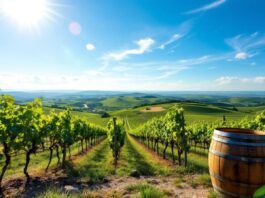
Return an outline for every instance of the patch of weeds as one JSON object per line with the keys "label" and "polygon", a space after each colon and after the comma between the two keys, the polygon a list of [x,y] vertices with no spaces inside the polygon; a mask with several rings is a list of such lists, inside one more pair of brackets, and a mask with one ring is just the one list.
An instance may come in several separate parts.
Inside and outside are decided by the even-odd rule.
{"label": "patch of weeds", "polygon": [[191,180],[187,183],[193,188],[195,188],[199,185],[198,184],[195,180]]}
{"label": "patch of weeds", "polygon": [[74,177],[79,177],[80,175],[79,171],[75,169],[73,164],[70,162],[66,161],[66,166],[65,170],[68,175]]}
{"label": "patch of weeds", "polygon": [[125,187],[126,190],[130,192],[138,192],[142,190],[142,189],[146,189],[147,188],[152,187],[152,186],[146,183],[141,183],[143,184],[139,183],[137,184],[132,184]]}
{"label": "patch of weeds", "polygon": [[217,193],[212,189],[210,189],[208,193],[208,194],[207,198],[218,198],[219,197]]}
{"label": "patch of weeds", "polygon": [[143,188],[140,192],[140,197],[143,198],[164,198],[165,196],[165,194],[158,189],[152,186],[149,187],[144,189]]}
{"label": "patch of weeds", "polygon": [[203,175],[199,175],[196,179],[196,183],[197,181],[198,185],[202,185],[206,187],[207,187],[211,186],[211,182],[210,175],[208,174],[201,174]]}
{"label": "patch of weeds", "polygon": [[172,190],[168,189],[163,189],[163,191],[162,191],[166,196],[167,197],[173,197],[173,194]]}
{"label": "patch of weeds", "polygon": [[199,175],[195,178],[189,181],[188,182],[191,187],[196,188],[198,186],[203,186],[207,187],[211,186],[211,180],[209,174],[201,174],[203,175]]}
{"label": "patch of weeds", "polygon": [[184,186],[182,184],[186,181],[181,177],[179,177],[175,179],[174,183],[176,187],[181,188]]}
{"label": "patch of weeds", "polygon": [[153,186],[149,184],[144,183],[142,184],[136,184],[128,185],[126,188],[127,191],[132,192],[139,192],[140,194],[140,198],[161,198],[165,197],[165,193],[161,191]]}
{"label": "patch of weeds", "polygon": [[89,180],[89,184],[93,184],[95,183],[102,182],[104,180],[105,176],[104,172],[103,171],[101,172],[100,170],[96,170],[93,172],[88,173]]}
{"label": "patch of weeds", "polygon": [[100,197],[98,193],[94,191],[84,190],[80,196],[82,198],[95,198]]}
{"label": "patch of weeds", "polygon": [[119,192],[115,190],[108,192],[106,196],[112,198],[122,198],[122,194]]}
{"label": "patch of weeds", "polygon": [[197,168],[194,164],[190,164],[186,167],[182,166],[178,166],[176,170],[176,173],[179,175],[183,175],[192,174],[200,172],[199,170],[198,172],[198,166]]}
{"label": "patch of weeds", "polygon": [[37,194],[37,198],[70,198],[74,197],[74,196],[67,193],[64,193],[62,189],[52,187],[50,188],[49,188],[44,192],[38,195]]}
{"label": "patch of weeds", "polygon": [[167,182],[169,180],[165,177],[164,176],[161,180],[163,181],[161,182]]}

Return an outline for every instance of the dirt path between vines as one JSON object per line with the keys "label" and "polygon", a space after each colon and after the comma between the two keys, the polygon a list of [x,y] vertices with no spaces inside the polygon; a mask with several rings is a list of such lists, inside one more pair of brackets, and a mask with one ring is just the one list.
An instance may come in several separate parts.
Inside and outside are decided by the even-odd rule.
{"label": "dirt path between vines", "polygon": [[[92,182],[87,178],[73,177],[68,175],[63,171],[59,169],[51,169],[46,175],[43,171],[35,174],[32,180],[25,189],[24,183],[24,177],[16,178],[11,179],[5,182],[5,191],[6,197],[35,197],[41,194],[51,188],[59,189],[60,193],[70,195],[67,197],[93,197],[97,198],[116,197],[122,197],[126,198],[133,197],[139,197],[139,191],[132,190],[132,186],[147,185],[155,188],[164,193],[168,197],[195,198],[207,197],[211,188],[202,186],[192,187],[189,181],[193,180],[195,176],[189,175],[183,176],[183,178],[179,178],[172,171],[177,167],[168,160],[164,159],[156,154],[153,150],[149,149],[144,145],[132,137],[128,137],[131,144],[129,147],[137,147],[136,150],[130,149],[129,150],[143,154],[143,159],[142,166],[145,162],[156,169],[163,166],[169,167],[170,169],[169,175],[142,176],[138,177],[124,176],[113,175],[105,177],[101,182]],[[73,156],[72,161],[77,161],[85,154]],[[100,148],[105,141],[103,141],[98,145],[90,149],[89,151]],[[69,186],[75,190],[69,192],[65,186]],[[88,156],[91,152],[87,152]],[[146,169],[138,169],[142,171]]]}

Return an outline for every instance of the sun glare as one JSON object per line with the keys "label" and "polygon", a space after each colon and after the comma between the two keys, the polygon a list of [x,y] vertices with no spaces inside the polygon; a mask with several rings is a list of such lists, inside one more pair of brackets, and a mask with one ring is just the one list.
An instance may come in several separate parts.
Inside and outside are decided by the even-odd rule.
{"label": "sun glare", "polygon": [[11,19],[19,25],[19,26],[30,29],[36,27],[45,19],[50,18],[51,10],[50,11],[48,0],[0,0],[0,10],[4,16],[5,16]]}

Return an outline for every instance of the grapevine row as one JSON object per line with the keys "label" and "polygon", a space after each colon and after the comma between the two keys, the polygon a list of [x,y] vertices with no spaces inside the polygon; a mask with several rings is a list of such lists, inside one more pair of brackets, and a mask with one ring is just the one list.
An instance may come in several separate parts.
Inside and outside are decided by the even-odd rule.
{"label": "grapevine row", "polygon": [[[0,177],[0,186],[5,173],[10,163],[12,157],[12,153],[25,153],[25,159],[26,159],[23,171],[28,181],[30,180],[30,176],[28,172],[28,166],[30,162],[31,155],[37,152],[41,148],[45,149],[47,147],[50,153],[48,164],[46,170],[48,169],[52,159],[54,150],[56,151],[56,155],[58,159],[58,164],[61,164],[62,168],[65,168],[66,164],[67,149],[70,151],[71,146],[75,143],[80,143],[83,153],[84,147],[88,148],[89,144],[92,145],[98,142],[102,138],[106,137],[106,130],[102,128],[93,125],[84,120],[78,118],[74,118],[71,114],[70,109],[57,113],[53,111],[49,113],[44,113],[41,100],[37,99],[25,105],[16,105],[13,97],[5,95],[1,95],[0,98],[0,142],[3,147],[3,151],[5,158],[5,163],[2,169]],[[60,149],[62,152],[62,161],[60,158]]]}
{"label": "grapevine row", "polygon": [[114,117],[112,121],[111,119],[108,123],[108,130],[107,134],[111,150],[112,150],[114,161],[115,168],[116,168],[119,155],[122,147],[123,147],[125,140],[125,134],[126,136],[125,130],[124,123],[123,123],[119,121]]}
{"label": "grapevine row", "polygon": [[190,149],[191,146],[197,147],[199,145],[204,148],[208,150],[210,144],[212,135],[215,128],[223,127],[238,128],[245,128],[257,130],[265,131],[265,111],[264,111],[257,115],[254,119],[246,118],[240,121],[227,122],[224,116],[223,120],[212,123],[200,122],[194,122],[187,125],[185,121],[183,109],[176,106],[171,108],[168,113],[164,116],[160,117],[156,117],[150,120],[149,121],[130,133],[148,146],[155,150],[159,155],[159,145],[162,145],[162,154],[164,159],[166,156],[166,152],[169,146],[171,149],[171,154],[173,163],[175,163],[174,152],[174,148],[177,148],[178,154],[178,162],[180,166],[182,163],[182,159],[181,157],[184,152],[184,162],[187,167],[187,153]]}
{"label": "grapevine row", "polygon": [[263,111],[258,114],[257,114],[255,118],[245,118],[239,121],[226,121],[226,119],[223,119],[223,121],[217,121],[212,123],[200,122],[194,122],[186,126],[187,135],[189,140],[189,144],[195,147],[196,148],[198,144],[199,146],[205,149],[209,148],[214,129],[222,127],[232,128],[236,128],[251,129],[256,130],[265,131],[265,111]]}
{"label": "grapevine row", "polygon": [[175,162],[174,153],[174,149],[177,148],[178,152],[178,161],[181,166],[181,156],[184,152],[184,159],[185,167],[187,164],[187,153],[189,149],[187,133],[185,129],[186,125],[184,115],[184,109],[175,106],[169,110],[167,114],[163,117],[158,118],[154,118],[149,121],[136,130],[130,133],[135,137],[146,143],[148,147],[152,147],[159,154],[159,145],[162,144],[163,148],[163,157],[166,158],[166,151],[169,146],[171,148],[172,160],[174,164]]}

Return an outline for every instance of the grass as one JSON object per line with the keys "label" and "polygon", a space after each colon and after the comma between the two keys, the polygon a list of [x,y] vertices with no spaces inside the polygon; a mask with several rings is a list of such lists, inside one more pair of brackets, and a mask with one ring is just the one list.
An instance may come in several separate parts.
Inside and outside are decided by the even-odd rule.
{"label": "grass", "polygon": [[[61,189],[62,188],[49,187],[49,188],[44,191],[45,192],[40,193],[35,197],[38,198],[92,198],[103,197],[98,192],[89,190],[83,190],[79,192],[81,193],[68,193]],[[106,197],[115,198],[121,198],[122,196],[120,193],[114,190],[110,191],[105,194]]]}
{"label": "grass", "polygon": [[[177,173],[177,175],[181,175],[198,173],[201,174],[208,173],[208,151],[201,148],[196,148],[196,149],[192,147],[189,153],[188,154],[188,165],[187,167],[181,166],[177,166],[175,173]],[[166,157],[168,160],[172,160],[171,150],[169,146],[166,151]],[[178,157],[177,154],[178,153],[177,148],[174,148],[174,157],[176,161],[175,160],[176,165],[178,163],[177,158]],[[160,143],[159,146],[159,150],[160,156],[161,156],[163,149],[164,146]],[[182,163],[184,163],[183,156],[182,154]]]}
{"label": "grass", "polygon": [[[191,187],[195,188],[198,186],[202,186],[207,187],[211,186],[211,182],[210,177],[208,171],[208,151],[201,148],[196,148],[196,149],[192,147],[189,153],[188,154],[188,165],[187,167],[181,166],[176,166],[175,172],[170,174],[176,174],[177,178],[175,182],[176,187],[182,187],[182,183],[187,182]],[[193,179],[185,181],[183,177],[189,175],[193,175],[196,174],[196,177]],[[169,148],[168,148],[166,152],[166,155],[169,160],[171,160],[171,152]],[[175,159],[177,159],[177,150],[175,147],[174,152]],[[162,145],[160,143],[159,149],[160,147],[160,153],[162,153],[162,149],[163,149]]]}
{"label": "grass", "polygon": [[[109,120],[109,118],[101,118],[101,115],[94,113],[83,111],[84,112],[78,111],[72,111],[73,116],[80,117],[78,118],[83,118],[90,122],[91,123],[104,127],[106,127]],[[51,112],[49,111],[54,110],[56,112],[64,111],[61,109],[59,109],[46,107],[44,108],[45,112]]]}
{"label": "grass", "polygon": [[177,188],[181,188],[184,186],[182,186],[185,181],[185,179],[184,178],[180,176],[181,177],[176,178],[174,182],[174,183]]}
{"label": "grass", "polygon": [[187,183],[192,187],[195,188],[199,186],[210,187],[211,185],[211,180],[209,174],[200,174],[202,175],[197,175],[194,179],[188,180],[187,179]]}
{"label": "grass", "polygon": [[[168,103],[156,105],[153,106],[158,106],[163,107],[166,111],[156,112],[140,112],[141,109],[145,109],[147,106],[135,108],[130,107],[137,105],[142,102],[133,97],[126,96],[124,97],[111,97],[106,99],[102,101],[103,105],[114,108],[113,110],[109,111],[110,115],[122,118],[126,117],[130,123],[131,129],[135,129],[141,124],[146,122],[153,117],[157,117],[162,116],[166,114],[168,109],[174,105],[178,105],[184,108],[186,117],[187,123],[196,122],[198,121],[213,122],[223,119],[223,115],[226,116],[227,120],[234,121],[240,120],[246,117],[252,117],[258,112],[264,109],[264,106],[250,107],[237,107],[238,111],[234,111],[225,107],[221,107],[208,104],[189,102]],[[93,113],[89,112],[72,111],[74,116],[81,117],[97,125],[104,127],[106,127],[109,118],[103,118],[98,114]],[[51,111],[52,108],[45,107],[45,111],[47,112]],[[58,112],[63,110],[60,109],[53,109]],[[154,98],[150,98],[149,100],[154,100]]]}
{"label": "grass", "polygon": [[[53,187],[50,187],[52,188],[48,188],[45,192],[43,192],[36,196],[38,198],[69,198],[74,196],[72,195],[71,195],[62,191],[62,189]],[[76,195],[75,197],[77,197]]]}
{"label": "grass", "polygon": [[[114,174],[115,170],[114,170],[112,153],[109,147],[108,141],[104,140],[102,143],[94,147],[86,154],[79,156],[71,162],[67,163],[68,165],[66,171],[67,175],[73,177],[77,177],[86,179],[93,183],[93,182],[102,181],[105,177],[109,175]],[[149,153],[138,143],[134,140],[129,137],[126,139],[126,143],[120,155],[119,163],[116,171],[118,175],[123,176],[128,176],[131,172],[135,170],[141,174],[139,175],[166,175],[170,174],[170,169],[160,164],[158,160]],[[30,175],[43,171],[46,167],[48,162],[49,155],[49,151],[45,151],[35,154],[37,155],[32,155],[29,167],[29,171]],[[10,176],[23,176],[23,172],[22,172],[25,161],[25,154],[20,154],[13,157],[6,173],[5,178],[6,179]],[[71,151],[72,155],[76,155],[80,152],[77,144],[72,147]],[[54,152],[54,154],[50,168],[56,167],[57,163],[57,159]],[[4,162],[3,157],[0,162],[0,166],[2,166]]]}
{"label": "grass", "polygon": [[[114,171],[112,164],[112,156],[107,140],[103,140],[103,142],[95,146],[85,154],[81,154],[79,149],[77,144],[73,146],[71,150],[72,156],[80,153],[78,157],[72,161],[67,161],[67,167],[66,172],[69,176],[74,177],[87,178],[91,182],[100,181],[104,179],[108,175],[112,174]],[[49,153],[48,151],[44,151],[31,156],[31,160],[29,166],[29,174],[32,175],[41,171],[44,171],[48,163]],[[23,176],[23,169],[25,161],[25,154],[19,154],[12,159],[5,176],[5,179],[7,179],[11,176]],[[57,164],[57,159],[54,153],[50,168],[54,168]],[[2,166],[4,162],[4,159],[1,159],[0,166]]]}
{"label": "grass", "polygon": [[119,162],[117,173],[120,175],[131,175],[129,174],[133,171],[137,171],[140,175],[155,175],[155,170],[153,166],[152,166],[147,162],[146,161],[142,154],[141,155],[138,151],[128,138],[126,139],[126,143],[123,149],[122,150]]}
{"label": "grass", "polygon": [[208,154],[207,156],[199,154],[195,152],[191,152],[193,151],[189,152],[188,157],[188,161],[189,165],[188,167],[191,172],[204,173],[208,173]]}
{"label": "grass", "polygon": [[125,191],[126,190],[130,192],[138,192],[144,189],[151,187],[151,185],[146,183],[139,183],[137,184],[132,184],[125,187]]}
{"label": "grass", "polygon": [[[102,195],[95,191],[85,190],[79,192],[81,193],[68,193],[61,189],[61,188],[49,187],[51,188],[47,188],[44,192],[40,193],[35,197],[40,198],[91,198],[102,197]],[[153,186],[148,184],[142,184],[138,183],[140,184],[135,184],[126,186],[125,189],[126,190],[131,193],[137,195],[134,197],[145,198],[161,198],[166,197],[165,193],[161,191]],[[106,197],[115,198],[120,198],[124,196],[119,192],[114,190],[110,190],[112,191],[105,192],[104,196]]]}
{"label": "grass", "polygon": [[143,198],[161,198],[165,197],[165,194],[156,188],[152,187],[151,187],[144,189],[140,191],[140,197]]}
{"label": "grass", "polygon": [[143,183],[137,183],[139,184],[128,185],[125,189],[130,192],[132,192],[139,193],[141,198],[161,198],[165,197],[165,194],[161,191],[153,186],[149,184]]}
{"label": "grass", "polygon": [[199,175],[195,180],[198,185],[201,185],[207,187],[211,186],[211,182],[210,175],[208,174],[201,174],[203,175]]}
{"label": "grass", "polygon": [[141,175],[153,175],[168,174],[168,169],[165,167],[160,165],[157,161],[153,160],[151,155],[143,148],[134,141],[131,137],[127,137],[126,142],[124,146],[121,151],[116,172],[114,168],[112,153],[109,147],[108,141],[106,140],[101,144],[97,146],[93,149],[86,155],[80,157],[71,163],[68,167],[67,172],[69,176],[84,178],[88,179],[91,183],[101,181],[107,176],[111,175],[115,173],[120,176],[129,176],[132,171],[137,171]]}
{"label": "grass", "polygon": [[163,165],[161,165],[160,161],[156,158],[152,156],[153,155],[148,152],[147,152],[145,147],[144,147],[128,135],[126,138],[126,142],[124,147],[122,150],[119,161],[117,172],[118,175],[130,175],[130,173],[134,170],[135,170],[141,175],[147,175],[151,176],[158,175],[169,175],[171,170],[167,167]]}
{"label": "grass", "polygon": [[[28,171],[30,175],[37,172],[42,171],[45,169],[48,163],[49,155],[49,151],[45,150],[45,151],[37,153],[36,155],[32,154],[31,156],[31,160],[29,166]],[[22,176],[23,174],[23,169],[25,162],[25,155],[24,153],[20,153],[16,156],[12,156],[10,164],[5,175],[5,179],[12,175],[18,176]],[[77,144],[76,144],[71,147],[71,154],[74,155],[78,154],[80,152]],[[57,160],[55,151],[54,150],[52,161],[50,167],[51,168],[56,166],[57,164]],[[1,158],[0,162],[0,166],[1,168],[4,164],[4,158]],[[61,155],[61,160],[62,158],[62,156]],[[67,159],[68,161],[68,156]]]}
{"label": "grass", "polygon": [[217,198],[221,196],[217,196],[219,195],[212,189],[210,189],[208,193],[208,194],[207,198]]}
{"label": "grass", "polygon": [[68,175],[71,176],[87,179],[88,181],[92,183],[96,182],[101,181],[107,176],[114,173],[114,170],[112,154],[107,140],[105,140],[100,144],[91,149],[87,155],[84,155],[80,157],[75,160],[68,166],[67,171]]}
{"label": "grass", "polygon": [[214,122],[223,119],[223,115],[226,116],[227,120],[234,121],[240,120],[246,117],[252,117],[259,111],[265,107],[257,107],[253,109],[252,107],[246,107],[238,108],[238,111],[233,111],[233,110],[222,107],[211,105],[199,103],[183,102],[177,103],[170,103],[155,105],[153,106],[158,106],[163,107],[166,111],[156,112],[140,112],[141,109],[144,109],[148,106],[145,106],[133,109],[125,109],[109,112],[114,116],[122,118],[126,117],[130,123],[131,129],[137,128],[140,125],[146,122],[154,117],[162,116],[166,114],[168,109],[174,105],[178,105],[184,108],[185,112],[185,115],[187,123],[204,121],[207,122]]}
{"label": "grass", "polygon": [[140,105],[142,103],[141,100],[137,100],[137,98],[130,96],[118,96],[116,97],[109,97],[101,101],[101,102],[105,108],[106,107],[119,108],[119,109],[124,108],[132,107],[138,105]]}

